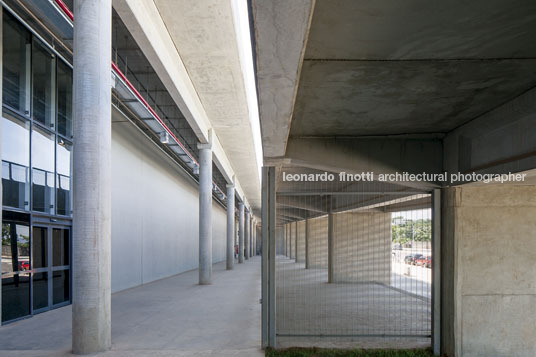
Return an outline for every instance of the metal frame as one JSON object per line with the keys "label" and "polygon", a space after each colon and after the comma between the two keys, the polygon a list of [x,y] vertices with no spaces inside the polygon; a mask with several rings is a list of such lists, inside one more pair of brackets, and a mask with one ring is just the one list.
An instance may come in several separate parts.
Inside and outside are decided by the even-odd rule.
{"label": "metal frame", "polygon": [[441,322],[441,189],[434,189],[432,192],[432,272],[432,346],[434,355],[439,356],[440,354]]}
{"label": "metal frame", "polygon": [[271,347],[276,348],[276,297],[275,274],[276,252],[276,206],[275,183],[275,167],[269,167],[263,166],[262,171],[262,275],[262,348]]}
{"label": "metal frame", "polygon": [[[27,66],[29,66],[29,86],[26,91],[29,104],[28,113],[22,112],[2,103],[2,111],[19,120],[28,123],[29,163],[28,181],[29,199],[27,210],[2,205],[2,211],[10,211],[28,214],[29,218],[30,246],[30,261],[33,262],[33,227],[41,227],[47,229],[49,267],[29,270],[30,284],[29,315],[1,323],[4,324],[30,317],[35,314],[70,304],[72,296],[72,274],[69,274],[69,300],[58,304],[53,304],[52,288],[54,271],[63,270],[72,271],[72,242],[69,247],[70,260],[68,266],[52,267],[52,233],[54,228],[65,229],[69,231],[70,243],[72,240],[72,215],[57,215],[58,186],[57,177],[57,150],[58,140],[62,139],[65,143],[72,146],[72,136],[65,136],[58,131],[57,118],[58,114],[57,105],[57,95],[58,87],[57,82],[59,57],[67,67],[72,69],[72,65],[62,56],[15,12],[2,2],[3,7],[30,33],[30,46],[34,47],[34,43],[37,39],[44,50],[56,58],[54,65],[54,81],[52,90],[54,91],[54,107],[53,128],[48,127],[33,118],[33,53],[31,53]],[[54,198],[53,202],[54,208],[54,213],[35,211],[33,207],[33,162],[32,158],[33,138],[33,132],[36,127],[48,135],[53,136],[54,154]],[[49,274],[48,289],[49,305],[45,308],[33,310],[33,280],[34,274],[46,272]],[[71,174],[71,194],[68,211],[72,214],[72,171]],[[71,154],[71,168],[73,158]]]}

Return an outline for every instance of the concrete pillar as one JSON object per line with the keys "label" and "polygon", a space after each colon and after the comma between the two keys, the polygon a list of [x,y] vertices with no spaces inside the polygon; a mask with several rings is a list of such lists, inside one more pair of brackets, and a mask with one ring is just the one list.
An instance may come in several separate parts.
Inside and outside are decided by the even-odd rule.
{"label": "concrete pillar", "polygon": [[226,262],[226,270],[233,270],[234,260],[234,245],[235,223],[235,188],[233,184],[227,184],[227,229]]}
{"label": "concrete pillar", "polygon": [[250,216],[249,212],[246,212],[245,215],[244,233],[245,233],[244,239],[245,243],[244,251],[245,259],[249,261],[249,253],[250,233]]}
{"label": "concrete pillar", "polygon": [[256,256],[256,221],[254,218],[252,225],[253,229],[252,230],[252,256]]}
{"label": "concrete pillar", "polygon": [[112,0],[98,0],[92,1],[74,0],[73,81],[73,119],[74,123],[73,184],[73,271],[72,346],[74,354],[88,354],[108,350],[111,345],[111,214],[111,32]]}
{"label": "concrete pillar", "polygon": [[309,269],[310,268],[309,255],[309,219],[306,219],[305,222],[305,269]]}
{"label": "concrete pillar", "polygon": [[243,263],[244,261],[244,230],[245,226],[244,221],[245,217],[243,216],[245,215],[244,208],[244,203],[240,201],[239,206],[239,264]]}
{"label": "concrete pillar", "polygon": [[199,154],[199,285],[207,285],[212,283],[212,189],[213,185],[212,178],[212,148],[210,143],[206,144],[198,144]]}
{"label": "concrete pillar", "polygon": [[332,283],[333,281],[333,277],[334,269],[333,271],[334,259],[333,253],[334,249],[334,215],[331,211],[328,214],[328,235],[327,233],[328,241],[328,283]]}
{"label": "concrete pillar", "polygon": [[392,239],[391,212],[342,212],[334,215],[334,229],[331,247],[332,264],[331,283],[348,283],[371,282],[390,285],[391,281],[391,266],[392,262],[391,251]]}
{"label": "concrete pillar", "polygon": [[441,355],[456,356],[536,356],[536,288],[535,279],[536,267],[534,256],[536,249],[536,185],[515,185],[505,184],[468,185],[443,189],[441,213]]}
{"label": "concrete pillar", "polygon": [[298,261],[298,222],[294,222],[294,238],[295,248],[294,252],[295,252],[294,256],[296,264]]}

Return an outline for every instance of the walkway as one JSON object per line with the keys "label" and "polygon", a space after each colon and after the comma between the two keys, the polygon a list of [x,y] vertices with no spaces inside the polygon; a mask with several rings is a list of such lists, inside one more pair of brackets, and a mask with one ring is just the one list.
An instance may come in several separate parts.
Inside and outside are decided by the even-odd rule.
{"label": "walkway", "polygon": [[[112,350],[97,356],[263,356],[260,346],[260,330],[261,309],[260,300],[261,257],[255,257],[243,264],[235,264],[234,271],[225,271],[225,263],[214,264],[213,273],[213,286],[197,286],[198,270],[188,272],[124,291],[112,295]],[[71,348],[71,307],[67,306],[20,321],[0,327],[0,356],[69,356]]]}

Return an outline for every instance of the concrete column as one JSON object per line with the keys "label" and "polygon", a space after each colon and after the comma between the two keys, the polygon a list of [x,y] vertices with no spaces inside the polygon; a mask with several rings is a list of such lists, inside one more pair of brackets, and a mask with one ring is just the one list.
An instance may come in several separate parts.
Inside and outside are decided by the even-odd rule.
{"label": "concrete column", "polygon": [[240,201],[239,206],[239,264],[243,263],[244,261],[244,231],[245,225],[244,218],[245,220],[244,213],[245,215],[244,208],[244,203]]}
{"label": "concrete column", "polygon": [[286,225],[283,225],[283,253],[286,257],[287,255],[287,234]]}
{"label": "concrete column", "polygon": [[245,259],[248,260],[249,260],[249,250],[250,230],[250,216],[249,212],[246,212],[245,217],[244,231],[245,235],[245,248],[244,246],[245,254]]}
{"label": "concrete column", "polygon": [[309,259],[309,219],[306,219],[305,222],[305,269],[309,269],[309,264],[310,266]]}
{"label": "concrete column", "polygon": [[298,221],[294,222],[295,227],[294,231],[294,235],[295,251],[294,249],[295,254],[294,258],[296,263],[298,262]]}
{"label": "concrete column", "polygon": [[92,1],[74,0],[73,81],[73,106],[74,145],[73,152],[73,271],[72,346],[74,354],[89,354],[108,350],[111,346],[111,175],[111,25],[112,7],[111,0],[98,0]]}
{"label": "concrete column", "polygon": [[334,261],[333,257],[334,243],[334,215],[331,211],[328,214],[328,283],[332,283],[333,281],[333,275],[334,271],[333,269]]}
{"label": "concrete column", "polygon": [[198,144],[199,154],[199,285],[207,285],[212,283],[212,189],[213,185],[212,180],[212,148],[210,143],[206,144]]}
{"label": "concrete column", "polygon": [[227,184],[227,230],[226,263],[226,270],[233,270],[234,260],[234,249],[235,215],[235,188],[233,184]]}
{"label": "concrete column", "polygon": [[255,256],[256,254],[256,222],[254,218],[252,225],[252,256]]}
{"label": "concrete column", "polygon": [[536,249],[536,185],[493,184],[483,185],[465,185],[442,189],[441,204],[441,329],[441,355],[456,356],[536,356],[536,288],[535,279],[536,267],[534,256]]}

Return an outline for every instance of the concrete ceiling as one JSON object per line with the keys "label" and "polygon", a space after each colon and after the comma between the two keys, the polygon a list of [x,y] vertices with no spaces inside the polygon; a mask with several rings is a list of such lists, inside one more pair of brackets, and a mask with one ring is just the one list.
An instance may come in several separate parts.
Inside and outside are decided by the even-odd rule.
{"label": "concrete ceiling", "polygon": [[[321,0],[300,3],[302,12],[308,13],[310,3],[312,17],[296,16],[292,21],[284,16],[285,7],[276,0],[270,2],[272,6],[256,0],[254,4],[261,117],[265,158],[288,156],[287,142],[303,137],[380,136],[403,134],[444,134],[521,95],[536,86],[536,3],[530,0],[431,1],[427,0]],[[271,93],[267,89],[278,75],[293,83],[295,91],[270,103]],[[295,54],[286,54],[279,43],[291,43],[295,33],[307,36],[302,41],[304,53],[300,61]],[[279,110],[292,102],[289,136],[281,140],[284,124],[290,121]],[[284,68],[297,68],[299,72],[295,78],[288,76]],[[280,150],[266,150],[278,143]],[[280,127],[279,132],[273,132],[274,122]]]}
{"label": "concrete ceiling", "polygon": [[449,2],[416,0],[410,1],[385,0],[379,1],[343,0],[318,0],[315,7],[305,54],[291,128],[290,136],[382,135],[416,133],[445,133],[520,95],[536,85],[536,3],[532,1],[493,1]]}
{"label": "concrete ceiling", "polygon": [[231,0],[219,1],[202,0],[193,2],[189,0],[153,0],[175,46],[186,68],[210,122],[224,149],[250,203],[256,210],[260,209],[260,180],[252,129],[249,117],[247,101],[231,4]]}

